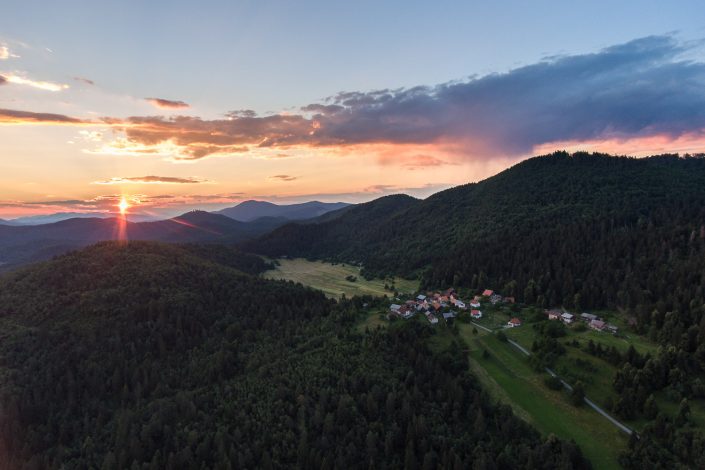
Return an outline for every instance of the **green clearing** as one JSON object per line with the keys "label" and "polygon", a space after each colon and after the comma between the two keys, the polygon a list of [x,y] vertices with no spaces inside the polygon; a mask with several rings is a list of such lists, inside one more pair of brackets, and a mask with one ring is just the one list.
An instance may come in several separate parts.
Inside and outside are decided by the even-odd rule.
{"label": "green clearing", "polygon": [[[321,290],[329,297],[340,298],[343,294],[347,297],[358,295],[372,295],[376,296],[393,295],[390,291],[384,288],[385,284],[392,284],[391,280],[374,279],[369,281],[364,279],[360,274],[360,268],[349,264],[332,264],[319,261],[312,261],[299,258],[295,259],[280,259],[276,261],[280,264],[262,275],[267,278],[289,280]],[[395,278],[394,284],[397,291],[401,293],[414,293],[418,288],[418,281]],[[349,276],[357,278],[354,282],[345,279]]]}
{"label": "green clearing", "polygon": [[[472,325],[460,325],[461,335],[470,347],[471,369],[488,391],[497,399],[511,406],[518,415],[525,418],[544,434],[552,433],[562,438],[572,439],[578,444],[596,468],[619,468],[617,461],[619,452],[626,447],[627,437],[594,411],[586,407],[574,407],[569,403],[566,392],[549,390],[543,383],[545,375],[535,372],[523,357],[508,344],[500,341],[493,335],[480,332],[476,335],[472,334]],[[488,350],[490,358],[483,358],[482,350]]]}
{"label": "green clearing", "polygon": [[[548,375],[534,371],[524,356],[511,346],[479,328],[473,333],[473,325],[457,321],[460,336],[466,344],[470,360],[470,370],[487,392],[497,400],[513,408],[514,413],[533,425],[545,435],[552,433],[562,438],[575,440],[596,468],[620,468],[617,457],[626,448],[628,437],[595,411],[586,406],[576,407],[570,404],[567,391],[551,391],[543,381]],[[585,385],[586,395],[601,406],[617,397],[611,386],[617,368],[603,359],[590,355],[586,349],[589,339],[605,348],[613,346],[621,352],[626,352],[631,344],[641,354],[656,354],[657,345],[646,338],[633,333],[624,334],[627,326],[620,324],[622,335],[617,336],[604,332],[568,328],[566,336],[558,340],[566,346],[566,354],[559,357],[554,368],[559,375],[570,383],[580,379]],[[507,319],[515,315],[527,321],[532,317],[528,308],[514,314],[508,307],[483,305],[483,318],[477,323],[494,330],[501,328],[508,337],[530,350],[536,335],[531,323],[525,323],[522,327],[504,329]],[[692,423],[699,428],[705,426],[705,400],[690,401]],[[442,348],[455,337],[442,321],[436,327],[437,334],[433,337],[432,344]],[[671,417],[676,415],[679,404],[668,398],[664,391],[655,395],[659,408]],[[369,311],[360,328],[389,324],[381,310]],[[641,417],[624,423],[635,429],[642,430],[647,421]],[[487,351],[490,357],[483,357],[483,351]],[[409,321],[422,321],[421,317]]]}

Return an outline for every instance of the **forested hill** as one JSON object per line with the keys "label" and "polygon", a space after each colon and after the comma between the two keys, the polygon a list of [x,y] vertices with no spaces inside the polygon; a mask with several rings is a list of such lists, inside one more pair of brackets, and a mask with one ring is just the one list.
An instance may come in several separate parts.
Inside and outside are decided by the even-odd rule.
{"label": "forested hill", "polygon": [[543,438],[504,407],[493,405],[468,373],[467,356],[454,340],[446,350],[428,349],[428,339],[435,330],[418,322],[402,323],[361,335],[355,325],[362,299],[340,303],[326,299],[322,293],[289,283],[264,280],[250,274],[265,269],[260,259],[216,246],[182,246],[135,242],[127,244],[104,243],[0,277],[0,470],[79,468],[123,469],[248,468],[562,468],[588,468],[577,446],[551,437]]}
{"label": "forested hill", "polygon": [[692,273],[703,273],[704,256],[692,260],[694,253],[701,253],[705,230],[705,158],[697,157],[658,156],[638,159],[597,154],[559,152],[529,159],[487,180],[446,190],[421,201],[411,201],[394,211],[377,213],[376,208],[385,198],[354,208],[337,219],[317,225],[288,224],[249,244],[247,248],[263,253],[361,262],[370,274],[422,275],[425,285],[482,288],[489,285],[522,299],[554,305],[563,303],[571,307],[576,299],[584,307],[653,305],[666,290],[693,290]]}

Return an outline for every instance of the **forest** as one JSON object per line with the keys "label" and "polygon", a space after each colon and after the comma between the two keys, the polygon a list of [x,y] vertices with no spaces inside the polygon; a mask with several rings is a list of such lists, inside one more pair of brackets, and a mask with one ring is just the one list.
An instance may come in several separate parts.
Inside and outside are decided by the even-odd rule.
{"label": "forest", "polygon": [[0,441],[1,469],[296,468],[474,468],[478,469],[545,468],[581,469],[591,467],[574,443],[542,436],[505,407],[493,403],[470,374],[462,345],[455,341],[442,350],[428,347],[435,330],[418,323],[398,323],[387,329],[360,332],[354,327],[367,299],[329,300],[320,292],[291,283],[265,280],[253,275],[267,268],[259,258],[219,246],[183,246],[141,242],[103,243],[0,277]]}
{"label": "forest", "polygon": [[525,304],[543,307],[562,307],[580,312],[586,309],[607,309],[621,312],[634,329],[662,346],[657,353],[640,361],[625,361],[615,380],[615,390],[621,395],[615,411],[622,417],[653,415],[641,439],[634,439],[622,464],[630,468],[665,466],[689,468],[705,455],[705,436],[685,420],[675,423],[649,410],[648,397],[661,391],[676,400],[705,398],[705,157],[665,155],[637,159],[599,154],[557,152],[550,155],[529,159],[485,181],[453,188],[418,202],[403,196],[384,198],[350,209],[338,218],[313,225],[289,224],[247,245],[256,252],[361,263],[367,276],[417,276],[425,288],[463,287],[475,292],[491,287]]}

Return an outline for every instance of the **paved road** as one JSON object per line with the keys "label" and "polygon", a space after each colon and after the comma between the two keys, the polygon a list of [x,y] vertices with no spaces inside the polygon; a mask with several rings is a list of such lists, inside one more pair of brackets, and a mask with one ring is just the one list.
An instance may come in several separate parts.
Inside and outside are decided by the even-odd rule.
{"label": "paved road", "polygon": [[[631,429],[616,419],[592,401],[585,396],[584,401],[586,404],[608,420],[619,429],[629,435],[633,433]],[[572,386],[559,377],[554,371],[549,368],[545,368],[546,372],[552,376],[558,378],[562,384],[567,390],[571,391],[573,390]],[[508,343],[510,344],[527,356],[531,356],[531,352],[516,342],[510,339],[507,339]],[[474,322],[470,322],[475,326],[487,332],[492,333],[492,330]]]}

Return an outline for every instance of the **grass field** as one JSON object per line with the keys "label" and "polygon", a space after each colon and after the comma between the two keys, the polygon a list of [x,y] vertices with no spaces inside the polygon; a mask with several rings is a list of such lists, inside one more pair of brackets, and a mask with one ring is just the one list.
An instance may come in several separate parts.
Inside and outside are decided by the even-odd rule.
{"label": "grass field", "polygon": [[[575,407],[568,402],[566,392],[549,390],[543,383],[545,374],[535,372],[523,357],[509,345],[500,341],[493,335],[480,332],[472,335],[472,326],[460,325],[461,335],[469,346],[472,371],[490,393],[497,399],[511,406],[515,413],[531,423],[544,434],[552,433],[562,438],[575,440],[596,468],[620,468],[617,462],[619,452],[626,447],[627,437],[594,411],[586,407]],[[485,359],[481,351],[488,350],[490,357]]]}
{"label": "grass field", "polygon": [[[376,279],[368,281],[360,276],[360,268],[347,264],[339,264],[335,265],[319,261],[310,261],[303,259],[280,259],[277,267],[264,273],[264,277],[272,279],[281,279],[294,281],[320,290],[330,297],[340,298],[344,293],[347,298],[356,295],[371,295],[380,296],[393,294],[388,290],[384,290],[385,283],[391,284],[391,280]],[[400,293],[412,293],[418,289],[418,281],[414,281],[397,278],[393,281],[395,286]],[[358,278],[353,282],[346,280],[349,275]]]}

